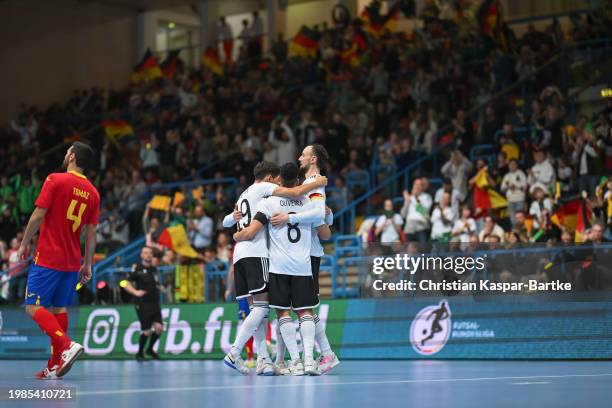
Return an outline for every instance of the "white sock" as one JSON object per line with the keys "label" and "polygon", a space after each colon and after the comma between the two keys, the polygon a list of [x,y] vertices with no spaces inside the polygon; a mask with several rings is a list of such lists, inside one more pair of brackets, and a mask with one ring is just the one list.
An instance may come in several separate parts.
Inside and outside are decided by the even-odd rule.
{"label": "white sock", "polygon": [[279,364],[280,362],[284,362],[285,358],[285,354],[286,348],[280,329],[280,323],[277,319],[276,330],[276,348],[277,352],[276,357],[276,364]]}
{"label": "white sock", "polygon": [[300,318],[300,330],[303,343],[304,355],[304,361],[311,361],[313,360],[315,336],[315,325],[313,316],[309,315],[302,315]]}
{"label": "white sock", "polygon": [[259,325],[267,313],[265,309],[261,307],[257,307],[252,309],[250,313],[243,322],[239,329],[235,340],[230,351],[230,352],[234,358],[239,357],[248,339],[253,336]]}
{"label": "white sock", "polygon": [[254,342],[256,345],[258,358],[263,358],[270,359],[267,347],[266,336],[267,326],[268,322],[269,308],[269,303],[266,301],[254,301],[253,304],[254,307],[253,310],[259,309],[263,309],[265,313],[264,316],[254,334],[253,333]]}
{"label": "white sock", "polygon": [[324,325],[320,320],[318,315],[314,313],[315,331],[315,338],[323,356],[330,356],[333,352],[331,346],[327,338]]}
{"label": "white sock", "polygon": [[300,359],[300,354],[298,348],[296,337],[296,330],[295,325],[291,317],[284,317],[279,319],[280,331],[287,349],[288,349],[292,360]]}

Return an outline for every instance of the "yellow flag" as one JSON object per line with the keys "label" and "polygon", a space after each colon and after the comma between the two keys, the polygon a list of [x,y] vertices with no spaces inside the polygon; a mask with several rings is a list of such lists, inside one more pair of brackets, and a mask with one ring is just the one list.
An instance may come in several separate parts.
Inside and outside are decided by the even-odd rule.
{"label": "yellow flag", "polygon": [[203,193],[203,189],[201,185],[197,188],[192,190],[192,195],[194,199],[198,200],[202,197]]}
{"label": "yellow flag", "polygon": [[173,200],[173,204],[174,206],[178,206],[184,202],[185,198],[184,194],[180,192],[175,192]]}
{"label": "yellow flag", "polygon": [[151,200],[149,203],[150,208],[153,209],[157,210],[168,211],[170,207],[171,203],[171,197],[162,195],[155,195]]}

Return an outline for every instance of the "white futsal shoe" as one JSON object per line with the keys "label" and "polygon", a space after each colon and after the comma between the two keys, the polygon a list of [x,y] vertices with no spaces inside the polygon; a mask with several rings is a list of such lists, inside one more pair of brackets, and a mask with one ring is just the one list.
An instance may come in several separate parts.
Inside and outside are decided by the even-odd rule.
{"label": "white futsal shoe", "polygon": [[304,366],[301,360],[297,359],[291,361],[288,368],[292,376],[304,376],[305,374],[304,370]]}
{"label": "white futsal shoe", "polygon": [[285,362],[286,361],[280,361],[275,364],[276,375],[283,376],[291,375],[291,373],[288,367]]}
{"label": "white futsal shoe", "polygon": [[264,358],[258,358],[257,363],[256,370],[256,374],[259,376],[272,376],[276,375],[276,373],[274,365],[270,359]]}
{"label": "white futsal shoe", "polygon": [[311,360],[306,360],[304,364],[304,369],[305,375],[314,376],[318,376],[322,374],[318,371],[318,366],[314,359],[309,359]]}
{"label": "white futsal shoe", "polygon": [[234,369],[238,371],[240,373],[244,375],[248,375],[249,373],[249,369],[245,366],[244,362],[241,357],[238,357],[234,358],[231,353],[228,353],[225,357],[223,361],[223,363],[229,367]]}

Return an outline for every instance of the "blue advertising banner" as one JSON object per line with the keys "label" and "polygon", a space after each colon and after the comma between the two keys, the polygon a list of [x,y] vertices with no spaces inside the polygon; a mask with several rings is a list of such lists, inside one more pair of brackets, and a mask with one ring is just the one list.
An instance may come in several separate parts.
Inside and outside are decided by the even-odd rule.
{"label": "blue advertising banner", "polygon": [[348,302],[341,353],[341,358],[396,359],[607,359],[612,358],[612,304],[608,302],[553,302],[529,303],[475,302],[458,298],[438,299],[414,301],[402,299],[367,299]]}
{"label": "blue advertising banner", "polygon": [[[326,331],[334,349],[341,359],[612,359],[612,302],[579,302],[482,302],[469,297],[458,296],[446,298],[409,299],[404,298],[329,300],[320,311],[322,318],[326,317]],[[166,331],[160,341],[159,351],[171,358],[197,359],[220,358],[235,334],[235,304],[165,305],[163,314]],[[131,305],[74,308],[70,314],[70,336],[90,348],[94,347],[96,352],[88,352],[84,358],[132,358],[134,337],[140,329]],[[47,359],[49,352],[49,340],[21,308],[0,308],[0,359]],[[107,323],[94,321],[97,314],[110,312],[122,318],[116,320],[116,334]],[[114,346],[102,355],[97,342],[109,336],[115,339]],[[213,313],[218,321],[221,315],[229,317],[220,330],[220,322],[211,322]],[[191,332],[189,339],[177,338],[177,332]],[[170,347],[174,343],[182,345],[180,350]]]}

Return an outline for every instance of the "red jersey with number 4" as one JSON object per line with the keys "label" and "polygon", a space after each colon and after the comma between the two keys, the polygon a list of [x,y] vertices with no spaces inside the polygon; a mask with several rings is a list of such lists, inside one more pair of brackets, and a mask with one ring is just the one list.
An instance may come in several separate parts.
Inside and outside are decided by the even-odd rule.
{"label": "red jersey with number 4", "polygon": [[100,197],[95,187],[89,182],[85,176],[74,171],[63,173],[51,173],[43,184],[42,190],[34,205],[38,207],[47,209],[41,228],[37,247],[34,257],[35,264],[55,270],[72,272],[80,270],[81,261],[80,240],[82,226],[87,224],[98,225]]}

